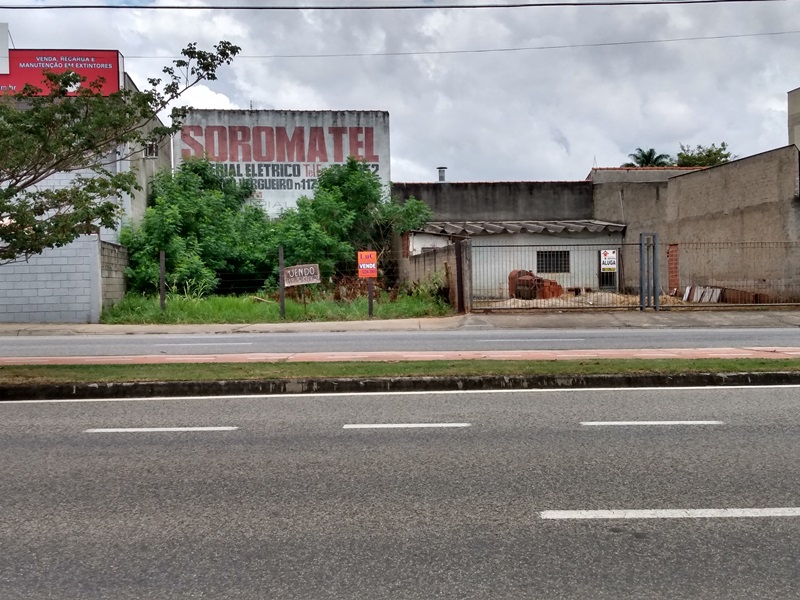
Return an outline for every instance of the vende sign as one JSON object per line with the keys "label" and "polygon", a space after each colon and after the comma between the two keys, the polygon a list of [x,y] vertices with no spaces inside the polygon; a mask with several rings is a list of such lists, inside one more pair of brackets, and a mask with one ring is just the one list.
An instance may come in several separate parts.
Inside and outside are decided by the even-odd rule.
{"label": "vende sign", "polygon": [[358,278],[377,278],[378,274],[377,261],[377,251],[358,251]]}
{"label": "vende sign", "polygon": [[312,195],[320,172],[327,166],[344,163],[350,155],[366,162],[385,185],[390,182],[389,163],[389,130],[388,113],[381,111],[238,111],[192,110],[186,118],[180,135],[177,139],[177,161],[204,157],[216,164],[219,173],[241,180],[251,180],[262,205],[273,216],[294,205],[299,197]]}
{"label": "vende sign", "polygon": [[114,50],[22,50],[10,49],[9,54],[9,68],[7,74],[0,74],[0,93],[20,93],[27,83],[40,88],[47,94],[45,71],[60,73],[72,71],[86,78],[89,84],[102,77],[104,81],[100,87],[104,96],[120,90],[123,73],[122,58],[119,52]]}

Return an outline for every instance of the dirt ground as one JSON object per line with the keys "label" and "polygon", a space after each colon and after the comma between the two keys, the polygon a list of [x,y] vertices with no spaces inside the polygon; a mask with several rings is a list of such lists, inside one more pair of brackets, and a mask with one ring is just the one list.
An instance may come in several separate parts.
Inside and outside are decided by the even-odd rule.
{"label": "dirt ground", "polygon": [[[639,296],[608,292],[597,291],[578,295],[568,292],[557,298],[526,300],[518,299],[496,300],[473,300],[473,307],[490,307],[499,309],[508,308],[560,308],[615,307],[627,307],[638,306],[640,302]],[[680,298],[665,295],[661,295],[659,299],[660,304],[664,306],[689,306],[693,303],[685,302]]]}

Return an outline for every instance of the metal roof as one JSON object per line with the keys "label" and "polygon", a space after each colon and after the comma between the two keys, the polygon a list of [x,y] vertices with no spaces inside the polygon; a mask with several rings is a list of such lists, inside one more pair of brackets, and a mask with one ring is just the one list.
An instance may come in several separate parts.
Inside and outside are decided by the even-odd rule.
{"label": "metal roof", "polygon": [[488,221],[444,222],[431,222],[419,232],[437,235],[449,235],[464,236],[507,233],[547,233],[551,234],[574,233],[584,233],[623,232],[626,226],[624,224],[607,222],[595,220],[576,220],[572,221],[504,221],[500,222]]}

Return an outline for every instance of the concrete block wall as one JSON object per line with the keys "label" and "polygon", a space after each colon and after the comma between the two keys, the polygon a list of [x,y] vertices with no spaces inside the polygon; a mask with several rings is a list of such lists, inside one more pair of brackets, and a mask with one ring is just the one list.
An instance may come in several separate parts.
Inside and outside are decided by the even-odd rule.
{"label": "concrete block wall", "polygon": [[[401,258],[399,262],[400,276],[401,281],[409,283],[421,282],[432,277],[438,272],[444,273],[449,291],[449,300],[451,305],[457,309],[457,289],[456,254],[455,245],[451,244],[445,247],[437,248],[413,256]],[[469,242],[460,242],[462,246],[464,296],[465,305],[464,310],[468,312],[471,295],[470,278],[471,270],[471,255]]]}
{"label": "concrete block wall", "polygon": [[[94,323],[99,322],[103,304],[118,301],[124,293],[124,269],[127,264],[127,253],[124,249],[108,241],[116,241],[116,231],[104,229],[100,235],[82,236],[72,243],[60,248],[49,249],[27,261],[0,266],[0,322],[51,323]],[[39,189],[59,189],[70,185],[80,172],[55,174],[38,185]],[[101,244],[104,248],[103,258],[105,267],[101,273]],[[118,165],[111,164],[111,170],[117,169]]]}
{"label": "concrete block wall", "polygon": [[83,236],[67,246],[48,250],[24,262],[0,265],[0,322],[37,323],[83,323],[98,322],[101,309],[99,247],[97,235]]}
{"label": "concrete block wall", "polygon": [[118,302],[124,297],[126,289],[125,280],[125,270],[128,265],[128,253],[126,248],[117,244],[101,241],[100,246],[101,287],[102,291],[102,308],[109,308]]}
{"label": "concrete block wall", "polygon": [[668,189],[668,181],[644,183],[619,182],[595,184],[593,192],[594,213],[593,218],[602,221],[626,224],[626,241],[638,241],[640,233],[657,231],[666,220]]}
{"label": "concrete block wall", "polygon": [[[622,259],[627,264],[635,263],[639,233],[658,233],[662,244],[678,244],[680,249],[672,251],[679,266],[678,273],[662,258],[663,285],[673,289],[677,278],[683,286],[706,281],[712,275],[720,282],[761,281],[773,288],[793,288],[800,285],[800,273],[796,268],[800,248],[800,150],[792,145],[714,167],[674,176],[667,181],[644,183],[617,182],[595,183],[593,195],[595,219],[626,223],[625,242]],[[638,273],[628,268],[623,281],[624,288],[638,287]],[[736,246],[746,242],[784,244],[779,246],[747,248]]]}
{"label": "concrete block wall", "polygon": [[796,146],[800,146],[800,88],[788,92],[788,122],[789,144],[795,144]]}
{"label": "concrete block wall", "polygon": [[673,242],[712,241],[716,242],[747,241],[800,241],[797,213],[798,176],[800,161],[798,148],[792,145],[671,179],[668,188],[665,235]]}
{"label": "concrete block wall", "polygon": [[392,188],[393,195],[404,200],[413,197],[427,204],[433,213],[433,221],[506,221],[529,220],[576,220],[593,218],[592,181],[574,181],[570,182],[521,182],[393,183]]}
{"label": "concrete block wall", "polygon": [[[800,285],[800,272],[796,268],[800,255],[800,150],[792,145],[669,180],[666,219],[663,229],[662,241],[680,244],[680,274],[682,285],[691,285],[713,280],[716,284],[768,290],[794,295]],[[690,246],[702,242],[709,246]]]}

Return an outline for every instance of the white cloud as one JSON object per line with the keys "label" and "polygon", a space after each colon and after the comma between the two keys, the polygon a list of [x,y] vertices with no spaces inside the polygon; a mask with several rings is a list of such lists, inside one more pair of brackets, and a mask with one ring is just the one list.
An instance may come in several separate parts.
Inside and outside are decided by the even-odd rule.
{"label": "white cloud", "polygon": [[186,91],[180,99],[180,104],[189,106],[199,109],[208,109],[229,110],[240,109],[241,107],[231,101],[227,95],[211,90],[205,85],[198,85]]}
{"label": "white cloud", "polygon": [[144,11],[140,10],[0,11],[0,21],[8,21],[17,48],[118,48],[126,57],[127,69],[141,86],[190,41],[206,48],[223,38],[240,45],[243,53],[216,81],[195,89],[185,102],[203,108],[250,107],[292,109],[369,109],[390,111],[394,181],[437,180],[436,166],[448,165],[448,180],[546,180],[583,179],[595,160],[600,167],[620,165],[637,146],[675,155],[681,143],[693,145],[727,142],[734,154],[748,155],[787,144],[786,92],[800,86],[800,34],[643,44],[488,53],[322,58],[265,58],[277,55],[406,52],[573,45],[800,30],[800,13],[795,2],[737,4],[412,11]]}

